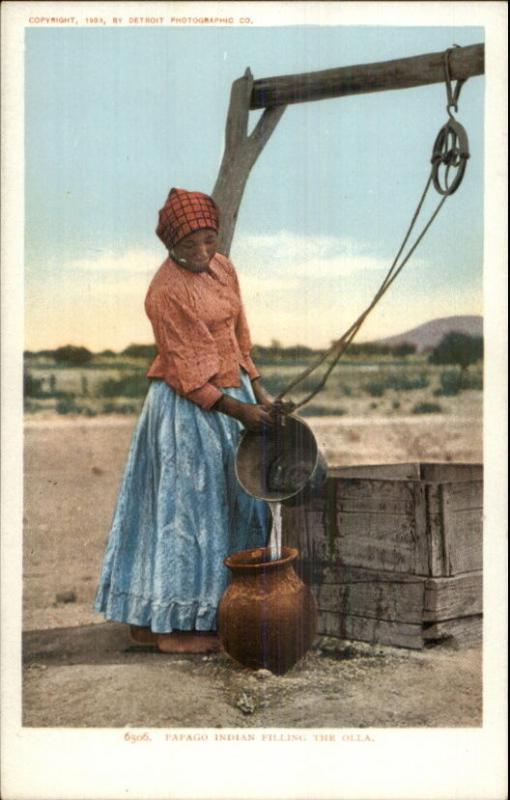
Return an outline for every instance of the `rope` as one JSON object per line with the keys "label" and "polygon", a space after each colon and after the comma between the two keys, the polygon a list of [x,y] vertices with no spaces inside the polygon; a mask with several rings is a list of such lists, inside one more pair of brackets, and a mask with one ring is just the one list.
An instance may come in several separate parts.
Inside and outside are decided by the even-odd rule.
{"label": "rope", "polygon": [[[454,92],[452,93],[449,60],[451,48],[445,52],[445,80],[448,104],[447,109],[449,120],[436,137],[431,160],[432,167],[424,189],[400,247],[382,283],[368,307],[363,312],[341,337],[333,343],[329,349],[294,379],[289,382],[276,398],[275,404],[284,408],[283,398],[332,356],[333,358],[322,378],[312,391],[298,403],[292,403],[292,412],[304,406],[323,389],[330,374],[358,332],[365,320],[395,280],[409,260],[428,231],[448,197],[455,192],[463,178],[466,161],[469,156],[467,135],[463,127],[452,116],[450,108],[457,110],[457,103],[461,87],[465,81],[458,81]],[[402,262],[398,265],[399,260],[407,244],[421,211],[431,184],[443,196],[419,235]],[[438,171],[441,165],[447,167],[443,187],[440,183]],[[453,182],[449,184],[449,172],[452,166],[457,167],[457,173]]]}

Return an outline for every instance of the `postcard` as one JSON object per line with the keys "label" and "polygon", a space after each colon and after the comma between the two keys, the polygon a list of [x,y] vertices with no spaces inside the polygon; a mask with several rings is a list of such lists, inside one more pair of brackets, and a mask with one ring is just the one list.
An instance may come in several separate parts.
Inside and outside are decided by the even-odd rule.
{"label": "postcard", "polygon": [[2,796],[6,798],[341,799],[504,798],[506,790],[505,569],[506,449],[506,4],[455,2],[14,2],[2,5]]}

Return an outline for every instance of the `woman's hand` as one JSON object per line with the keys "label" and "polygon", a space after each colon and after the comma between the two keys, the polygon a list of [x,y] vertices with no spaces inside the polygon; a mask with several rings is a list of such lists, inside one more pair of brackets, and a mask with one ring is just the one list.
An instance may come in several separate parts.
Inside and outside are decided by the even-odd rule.
{"label": "woman's hand", "polygon": [[259,432],[265,429],[272,428],[274,425],[274,419],[269,411],[261,405],[249,404],[242,404],[243,408],[241,409],[237,418],[247,430],[254,432]]}
{"label": "woman's hand", "polygon": [[260,378],[252,379],[252,386],[257,403],[270,413],[274,421],[275,420],[293,412],[296,406],[294,402],[290,400],[289,401],[277,400],[269,394],[263,386]]}
{"label": "woman's hand", "polygon": [[241,422],[246,429],[255,432],[260,432],[261,430],[273,427],[274,423],[274,419],[269,411],[261,405],[242,402],[234,398],[224,394],[212,408],[234,418]]}

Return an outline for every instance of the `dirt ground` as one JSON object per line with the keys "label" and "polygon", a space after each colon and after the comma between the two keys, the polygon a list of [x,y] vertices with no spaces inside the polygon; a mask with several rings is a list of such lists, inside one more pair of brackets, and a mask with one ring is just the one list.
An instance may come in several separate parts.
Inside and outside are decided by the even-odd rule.
{"label": "dirt ground", "polygon": [[[328,728],[481,726],[482,719],[481,647],[457,649],[446,643],[421,652],[322,638],[306,657],[284,676],[274,676],[266,671],[251,672],[233,663],[225,653],[209,656],[169,656],[131,645],[125,626],[107,622],[91,610],[107,534],[135,420],[131,418],[55,419],[27,419],[25,435],[25,510],[23,623],[24,639],[23,725],[42,727],[225,727]],[[416,461],[480,462],[482,458],[482,419],[435,415],[393,418],[308,418],[330,466]]]}

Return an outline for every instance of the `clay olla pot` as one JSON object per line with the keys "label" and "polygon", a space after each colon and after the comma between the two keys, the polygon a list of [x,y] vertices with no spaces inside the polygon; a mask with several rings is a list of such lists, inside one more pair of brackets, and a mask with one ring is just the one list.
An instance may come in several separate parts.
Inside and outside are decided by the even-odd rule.
{"label": "clay olla pot", "polygon": [[315,600],[310,590],[296,574],[293,564],[299,554],[296,548],[283,547],[281,559],[271,561],[269,548],[259,548],[236,553],[226,558],[224,563],[232,572],[232,581],[223,595],[219,608],[219,631],[222,644],[228,654],[243,665],[253,669],[266,668],[277,674],[283,674],[301,658],[312,644],[317,626],[317,612]]}

